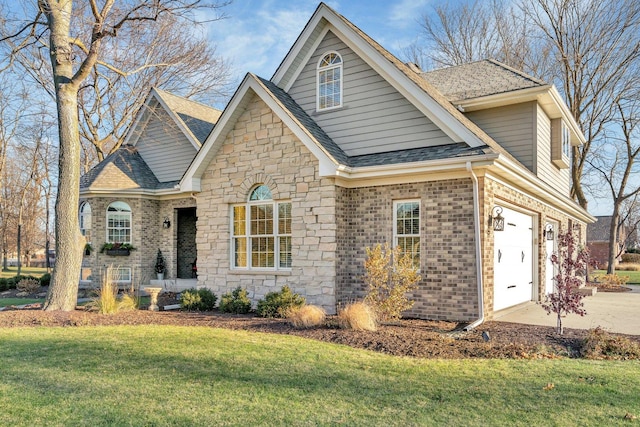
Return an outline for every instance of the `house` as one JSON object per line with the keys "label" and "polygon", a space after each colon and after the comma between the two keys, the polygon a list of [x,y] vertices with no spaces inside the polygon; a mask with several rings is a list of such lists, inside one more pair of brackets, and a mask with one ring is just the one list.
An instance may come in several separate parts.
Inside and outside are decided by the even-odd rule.
{"label": "house", "polygon": [[[107,240],[124,236],[140,247],[128,259],[148,272],[158,246],[168,254],[169,279],[180,277],[180,228],[182,208],[195,209],[198,284],[220,294],[238,287],[246,288],[254,302],[285,285],[333,313],[339,305],[364,297],[365,290],[362,282],[365,248],[389,241],[412,255],[423,279],[412,296],[416,304],[405,316],[479,322],[500,310],[529,301],[539,301],[553,289],[553,267],[548,257],[556,248],[558,232],[570,229],[584,242],[586,225],[595,219],[570,198],[570,148],[584,143],[584,137],[555,87],[492,60],[428,72],[399,60],[342,16],[322,2],[270,80],[248,73],[220,116],[197,116],[213,128],[182,175],[152,154],[172,164],[176,151],[165,153],[159,146],[174,144],[166,137],[198,145],[178,132],[152,135],[154,117],[143,111],[135,124],[128,147],[121,149],[122,167],[115,157],[104,162],[127,178],[126,164],[151,180],[119,191],[116,178],[107,179],[112,187],[106,194],[98,190],[99,173],[92,171],[82,190],[83,200],[92,201],[93,229],[107,230]],[[105,221],[118,201],[129,201],[130,234],[108,234],[120,217]],[[188,126],[181,126],[160,92],[152,92],[144,110],[163,107],[173,120],[160,119],[186,133]],[[112,261],[105,255],[93,254],[95,267]],[[165,217],[171,221],[171,228],[161,228]]]}
{"label": "house", "polygon": [[[597,222],[587,225],[587,246],[589,250],[591,260],[597,264],[597,268],[605,268],[608,264],[610,241],[610,229],[612,216],[596,216]],[[616,253],[622,254],[623,245],[627,238],[627,233],[626,228],[623,224],[617,244]],[[616,259],[617,262],[622,261],[619,255]]]}

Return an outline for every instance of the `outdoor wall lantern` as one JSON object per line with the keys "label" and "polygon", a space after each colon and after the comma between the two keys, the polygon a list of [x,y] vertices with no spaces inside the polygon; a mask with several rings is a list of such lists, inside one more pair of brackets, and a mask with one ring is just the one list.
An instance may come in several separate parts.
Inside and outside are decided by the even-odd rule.
{"label": "outdoor wall lantern", "polygon": [[543,237],[546,237],[546,240],[550,241],[554,240],[554,232],[553,225],[551,224],[547,224],[543,233]]}
{"label": "outdoor wall lantern", "polygon": [[500,216],[503,210],[500,206],[495,206],[492,210],[492,215],[490,215],[489,219],[494,231],[504,231],[504,217]]}
{"label": "outdoor wall lantern", "polygon": [[166,229],[170,228],[171,224],[171,223],[168,217],[165,217],[162,225],[164,229]]}

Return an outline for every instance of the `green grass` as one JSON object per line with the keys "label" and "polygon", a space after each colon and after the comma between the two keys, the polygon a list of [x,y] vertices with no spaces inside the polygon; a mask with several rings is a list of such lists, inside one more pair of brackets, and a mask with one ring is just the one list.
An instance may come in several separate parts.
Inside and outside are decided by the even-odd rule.
{"label": "green grass", "polygon": [[[640,284],[640,271],[626,271],[616,270],[616,274],[620,276],[625,276],[629,277],[627,284]],[[606,274],[606,270],[597,270],[592,273],[595,274]]]}
{"label": "green grass", "polygon": [[[197,327],[145,326],[42,328],[0,328],[0,398],[2,402],[0,425],[69,425],[86,426],[153,425],[363,425],[404,426],[427,425],[629,425],[623,418],[627,412],[640,417],[640,362],[614,362],[571,360],[423,360],[395,357],[294,337]],[[544,389],[549,382],[555,384],[551,390]]]}
{"label": "green grass", "polygon": [[4,306],[14,305],[18,306],[19,305],[30,304],[40,302],[44,302],[44,298],[40,299],[22,298],[0,298],[0,307],[6,307]]}
{"label": "green grass", "polygon": [[[26,267],[21,267],[21,275],[31,275],[36,277],[40,277],[47,272],[46,268]],[[16,276],[18,271],[18,267],[8,267],[7,271],[0,269],[0,278],[10,278]]]}

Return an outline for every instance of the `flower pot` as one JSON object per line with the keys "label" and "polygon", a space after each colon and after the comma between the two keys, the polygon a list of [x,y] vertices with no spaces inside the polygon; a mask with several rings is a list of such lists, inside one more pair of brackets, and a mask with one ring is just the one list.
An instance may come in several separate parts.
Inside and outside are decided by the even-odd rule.
{"label": "flower pot", "polygon": [[164,280],[164,273],[157,273],[157,280]]}

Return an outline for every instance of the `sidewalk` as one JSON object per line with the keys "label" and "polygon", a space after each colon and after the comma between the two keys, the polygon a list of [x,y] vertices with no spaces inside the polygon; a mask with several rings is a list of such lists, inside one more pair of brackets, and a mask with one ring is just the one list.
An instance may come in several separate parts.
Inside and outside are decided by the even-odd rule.
{"label": "sidewalk", "polygon": [[[583,317],[573,314],[562,319],[564,328],[585,329],[592,329],[598,326],[610,332],[621,333],[635,335],[640,335],[640,286],[634,285],[628,285],[633,291],[620,293],[599,292],[592,296],[585,297],[583,301],[587,314]],[[555,327],[557,319],[555,313],[548,315],[540,304],[531,302],[500,313],[493,319],[496,321],[549,326]]]}

